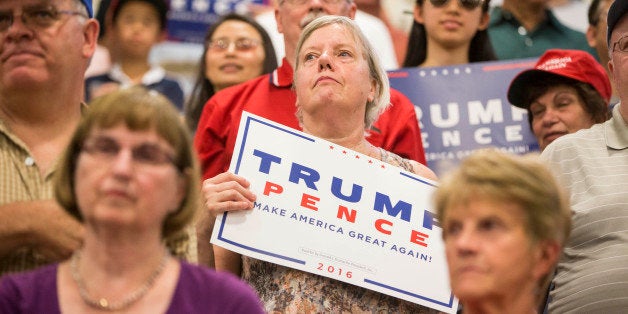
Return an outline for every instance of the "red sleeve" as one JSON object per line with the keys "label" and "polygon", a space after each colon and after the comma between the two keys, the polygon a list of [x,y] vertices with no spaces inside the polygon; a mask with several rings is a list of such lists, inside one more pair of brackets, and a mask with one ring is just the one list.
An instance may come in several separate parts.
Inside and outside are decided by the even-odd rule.
{"label": "red sleeve", "polygon": [[194,146],[198,155],[202,172],[203,179],[210,178],[228,170],[230,160],[228,160],[230,156],[226,152],[226,141],[229,130],[226,126],[231,125],[230,116],[224,101],[214,95],[205,105],[202,112],[194,138]]}
{"label": "red sleeve", "polygon": [[204,179],[213,177],[228,170],[230,165],[243,111],[249,112],[291,127],[298,127],[298,122],[295,113],[295,97],[290,88],[275,88],[270,82],[270,75],[268,74],[222,90],[215,94],[206,104],[200,117],[194,140],[194,145],[199,158]]}

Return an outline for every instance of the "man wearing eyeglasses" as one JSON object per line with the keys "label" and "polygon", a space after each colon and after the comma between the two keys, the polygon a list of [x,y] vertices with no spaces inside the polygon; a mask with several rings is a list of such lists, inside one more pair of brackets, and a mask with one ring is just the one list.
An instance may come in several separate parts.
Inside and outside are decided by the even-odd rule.
{"label": "man wearing eyeglasses", "polygon": [[[296,116],[295,95],[291,88],[296,44],[304,26],[318,16],[327,15],[341,15],[353,18],[357,9],[353,0],[280,0],[274,10],[279,32],[283,34],[286,55],[281,66],[272,73],[221,91],[212,97],[205,106],[201,116],[195,137],[195,146],[199,154],[204,179],[210,178],[228,170],[241,116],[243,110],[256,114],[296,129],[300,129]],[[404,157],[426,163],[416,115],[412,104],[403,94],[391,89],[391,106],[379,119],[370,130],[368,139],[373,144]]]}
{"label": "man wearing eyeglasses", "polygon": [[569,189],[573,215],[573,228],[553,281],[554,288],[550,293],[549,313],[625,313],[628,308],[628,273],[626,269],[628,262],[628,82],[628,1],[616,0],[610,7],[607,20],[608,26],[607,43],[610,55],[609,68],[621,101],[613,108],[611,119],[588,129],[561,137],[547,147],[540,156],[546,159],[560,180]]}
{"label": "man wearing eyeglasses", "polygon": [[16,1],[0,0],[0,274],[25,270],[66,258],[81,244],[82,228],[80,224],[64,212],[52,199],[52,178],[55,171],[55,162],[64,150],[81,116],[84,72],[95,49],[99,25],[92,17],[91,0],[24,0]]}
{"label": "man wearing eyeglasses", "polygon": [[567,27],[560,22],[549,8],[548,4],[549,0],[503,0],[501,7],[495,7],[490,13],[491,18],[488,30],[490,39],[497,57],[501,60],[538,57],[542,55],[546,50],[554,48],[584,50],[594,55],[594,50],[588,45],[584,34],[580,32]]}

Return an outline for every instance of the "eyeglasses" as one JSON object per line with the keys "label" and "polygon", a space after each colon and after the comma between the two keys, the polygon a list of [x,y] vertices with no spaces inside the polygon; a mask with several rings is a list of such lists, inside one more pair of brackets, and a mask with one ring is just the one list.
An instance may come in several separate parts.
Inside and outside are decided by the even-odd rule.
{"label": "eyeglasses", "polygon": [[[303,5],[309,2],[311,0],[285,0],[281,1],[281,3],[282,5],[285,1],[286,2],[292,5]],[[334,5],[347,0],[322,0],[321,2],[325,3],[323,4]]]}
{"label": "eyeglasses", "polygon": [[248,51],[255,48],[260,45],[261,42],[257,40],[248,38],[241,38],[232,42],[226,39],[219,39],[210,41],[208,45],[208,49],[218,52],[222,52],[228,50],[232,43],[234,45],[236,50],[241,51]]}
{"label": "eyeglasses", "polygon": [[628,36],[622,36],[618,41],[613,44],[612,48],[612,52],[619,51],[624,52],[628,52]]}
{"label": "eyeglasses", "polygon": [[[174,164],[174,157],[156,144],[152,143],[144,143],[131,148],[131,157],[134,162],[140,165],[149,166],[159,166],[169,164]],[[98,136],[85,141],[81,148],[81,150],[98,159],[109,162],[115,159],[123,149],[119,143],[115,139],[105,136]]]}
{"label": "eyeglasses", "polygon": [[[460,5],[466,9],[468,10],[472,10],[478,7],[483,4],[484,0],[458,0]],[[430,3],[435,7],[441,7],[447,4],[450,0],[430,0]]]}
{"label": "eyeglasses", "polygon": [[20,15],[16,15],[11,11],[0,11],[0,32],[5,32],[13,25],[15,17],[20,17],[24,25],[41,29],[47,28],[51,26],[60,19],[62,14],[69,15],[80,15],[86,17],[83,12],[67,10],[58,10],[54,7],[50,6],[37,6],[24,8]]}

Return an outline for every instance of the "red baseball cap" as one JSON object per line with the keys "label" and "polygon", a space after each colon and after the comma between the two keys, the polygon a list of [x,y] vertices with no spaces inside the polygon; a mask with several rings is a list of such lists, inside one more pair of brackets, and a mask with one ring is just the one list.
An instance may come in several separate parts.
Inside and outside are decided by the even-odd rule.
{"label": "red baseball cap", "polygon": [[518,74],[511,83],[507,95],[508,101],[515,106],[526,109],[530,105],[523,103],[525,94],[531,82],[534,82],[541,77],[554,76],[567,77],[582,82],[587,83],[594,87],[604,100],[609,103],[612,92],[610,82],[607,74],[605,70],[592,55],[582,50],[550,49],[541,56],[533,69],[526,70]]}

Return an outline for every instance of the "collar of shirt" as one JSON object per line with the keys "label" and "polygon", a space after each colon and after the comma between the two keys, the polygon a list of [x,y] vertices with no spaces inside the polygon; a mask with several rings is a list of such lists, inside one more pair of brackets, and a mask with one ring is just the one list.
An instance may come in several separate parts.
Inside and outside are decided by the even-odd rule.
{"label": "collar of shirt", "polygon": [[[489,27],[498,25],[504,23],[509,23],[517,27],[521,26],[521,23],[516,19],[512,13],[506,10],[503,10],[501,6],[495,6],[490,12],[490,18]],[[547,19],[539,24],[531,33],[536,31],[544,26],[551,27],[561,30],[566,26],[562,25],[560,22],[552,12],[551,10],[547,9],[545,10]]]}
{"label": "collar of shirt", "polygon": [[270,81],[274,86],[279,87],[291,87],[293,78],[293,70],[291,66],[284,56],[281,66],[276,69],[271,73],[270,77]]}
{"label": "collar of shirt", "polygon": [[612,119],[604,123],[604,130],[606,141],[607,146],[612,149],[621,150],[628,148],[628,124],[624,120],[619,110],[619,106],[623,103],[618,103],[620,104],[615,105],[612,111]]}
{"label": "collar of shirt", "polygon": [[[141,84],[146,86],[157,83],[164,79],[166,75],[166,71],[162,67],[153,65],[142,77]],[[109,74],[112,79],[120,83],[123,87],[127,87],[133,85],[131,80],[122,70],[119,64],[114,64]]]}

